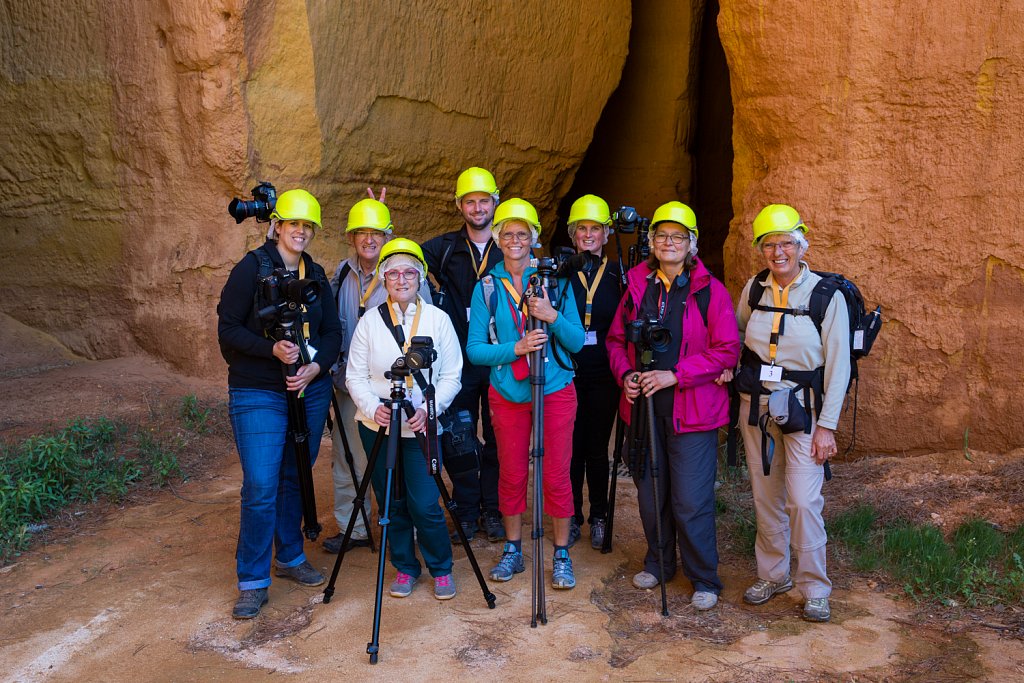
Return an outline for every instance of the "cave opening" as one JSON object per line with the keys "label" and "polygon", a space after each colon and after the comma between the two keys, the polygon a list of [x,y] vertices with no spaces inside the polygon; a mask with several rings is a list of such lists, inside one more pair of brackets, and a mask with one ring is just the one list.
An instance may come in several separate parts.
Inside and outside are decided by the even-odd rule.
{"label": "cave opening", "polygon": [[[618,87],[609,98],[571,188],[558,209],[558,225],[550,246],[569,245],[566,222],[572,201],[588,192],[604,198],[613,210],[622,205],[634,206],[642,216],[650,217],[658,205],[677,198],[693,208],[698,218],[700,257],[716,277],[724,278],[723,248],[732,216],[732,105],[728,67],[717,27],[719,0],[694,0],[687,5],[664,0],[633,0],[628,54]],[[624,252],[636,237],[621,235]],[[608,254],[614,254],[615,236],[608,244]]]}

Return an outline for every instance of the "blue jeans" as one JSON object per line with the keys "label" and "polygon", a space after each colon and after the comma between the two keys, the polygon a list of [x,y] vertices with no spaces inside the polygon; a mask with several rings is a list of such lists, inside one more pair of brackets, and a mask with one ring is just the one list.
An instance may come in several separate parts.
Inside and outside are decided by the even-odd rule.
{"label": "blue jeans", "polygon": [[[236,569],[239,591],[270,586],[272,543],[276,548],[276,564],[281,567],[297,566],[307,560],[303,550],[302,513],[294,445],[288,438],[288,412],[286,392],[232,387],[229,391],[229,413],[243,472],[240,528],[236,552]],[[324,428],[332,389],[330,377],[325,374],[305,388],[305,409],[310,436],[308,440],[311,462],[315,462]]]}
{"label": "blue jeans", "polygon": [[[401,473],[403,485],[398,487],[403,498],[392,497],[389,513],[389,543],[391,564],[399,571],[418,578],[422,570],[416,555],[416,542],[431,576],[438,577],[452,573],[453,553],[443,513],[438,502],[440,493],[434,479],[429,473],[423,452],[415,438],[401,438],[399,458],[396,474]],[[385,498],[387,441],[385,437],[375,463],[371,479],[378,505],[383,508]],[[360,423],[359,433],[368,458],[378,434]]]}

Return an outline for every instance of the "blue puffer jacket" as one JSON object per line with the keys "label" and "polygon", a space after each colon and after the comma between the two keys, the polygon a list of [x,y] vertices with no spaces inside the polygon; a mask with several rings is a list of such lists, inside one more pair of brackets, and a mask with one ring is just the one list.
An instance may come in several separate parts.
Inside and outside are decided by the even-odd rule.
{"label": "blue puffer jacket", "polygon": [[[483,289],[483,281],[477,283],[472,298],[466,354],[472,364],[491,367],[490,382],[507,401],[525,404],[531,400],[531,387],[529,379],[516,380],[510,365],[517,357],[513,348],[520,337],[511,309],[514,303],[500,280],[512,281],[503,261],[494,266],[490,274],[493,278],[496,298],[495,318],[498,341],[494,345],[490,342],[488,332],[490,313]],[[571,293],[565,297],[561,296],[568,286],[567,280],[558,280],[558,293],[561,303],[556,320],[550,324],[545,371],[545,396],[562,389],[572,382],[574,373],[561,367],[553,356],[553,344],[557,344],[559,357],[566,365],[572,365],[569,354],[578,352],[584,344],[585,333]],[[525,283],[537,269],[528,266],[522,276]]]}

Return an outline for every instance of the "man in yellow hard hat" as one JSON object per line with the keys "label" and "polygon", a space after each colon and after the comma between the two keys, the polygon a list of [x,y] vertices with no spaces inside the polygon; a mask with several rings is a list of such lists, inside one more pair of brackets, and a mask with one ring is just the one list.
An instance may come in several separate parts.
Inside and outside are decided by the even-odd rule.
{"label": "man in yellow hard hat", "polygon": [[[438,286],[433,303],[449,314],[464,351],[467,342],[469,314],[473,289],[478,281],[502,260],[502,254],[492,240],[491,226],[499,198],[499,192],[493,175],[483,168],[471,167],[459,174],[456,184],[455,205],[464,223],[460,228],[431,239],[422,245],[425,258]],[[479,530],[481,521],[490,541],[495,542],[503,540],[505,535],[498,506],[498,467],[496,439],[491,425],[487,394],[490,368],[475,366],[464,357],[461,391],[451,406],[452,410],[468,410],[476,423],[478,416],[482,417],[484,441],[479,472],[453,476],[454,499],[457,504],[460,523],[470,537]]]}
{"label": "man in yellow hard hat", "polygon": [[[340,411],[332,433],[334,501],[334,515],[341,531],[345,529],[351,515],[356,490],[339,428],[344,429],[357,477],[362,477],[366,467],[366,457],[362,448],[355,418],[356,408],[345,387],[348,349],[357,323],[364,313],[380,305],[388,297],[375,272],[382,248],[391,237],[394,229],[388,207],[371,196],[358,202],[350,209],[345,232],[351,254],[339,264],[330,282],[342,328],[342,344],[339,359],[332,369],[336,394]],[[367,531],[361,517],[357,517],[348,548],[369,546]],[[343,533],[325,539],[323,546],[327,552],[336,553],[340,550]],[[427,299],[431,293],[425,281],[420,288],[420,295]]]}

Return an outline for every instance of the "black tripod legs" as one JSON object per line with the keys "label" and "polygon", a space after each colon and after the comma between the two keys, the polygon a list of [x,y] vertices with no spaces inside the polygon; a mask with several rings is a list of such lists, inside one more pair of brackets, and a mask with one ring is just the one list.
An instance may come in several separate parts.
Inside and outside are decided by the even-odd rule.
{"label": "black tripod legs", "polygon": [[460,538],[461,543],[465,549],[472,568],[479,584],[488,608],[495,609],[496,597],[489,589],[481,570],[470,545],[470,541],[461,525],[457,517],[457,506],[449,494],[439,472],[434,477],[446,509]]}
{"label": "black tripod legs", "polygon": [[614,453],[612,463],[608,497],[608,508],[605,535],[601,549],[602,555],[612,552],[612,539],[614,526],[615,501],[618,476],[618,469],[622,461],[622,449],[624,448],[625,424],[621,417],[617,417],[615,435],[613,443]]}
{"label": "black tripod legs", "polygon": [[[334,418],[340,438],[345,459],[351,478],[353,486],[358,490],[361,488],[360,481],[355,464],[352,450],[342,421],[341,412],[336,393],[332,388],[331,402],[334,414]],[[371,553],[376,551],[372,530],[367,511],[361,497],[357,503],[354,499],[353,506],[357,505],[362,517]],[[373,471],[371,466],[364,476]],[[344,543],[349,539],[346,535]]]}
{"label": "black tripod legs", "polygon": [[656,427],[656,419],[652,396],[647,397],[648,439],[648,443],[650,458],[650,471],[653,490],[653,498],[655,513],[656,538],[660,577],[659,583],[660,587],[662,608],[661,612],[662,616],[669,616],[667,604],[665,564],[664,557],[664,536],[662,526],[662,514],[659,474],[658,441]]}

